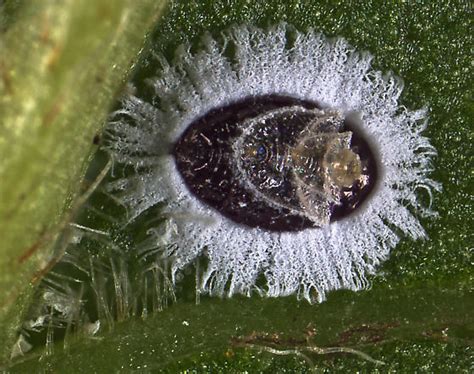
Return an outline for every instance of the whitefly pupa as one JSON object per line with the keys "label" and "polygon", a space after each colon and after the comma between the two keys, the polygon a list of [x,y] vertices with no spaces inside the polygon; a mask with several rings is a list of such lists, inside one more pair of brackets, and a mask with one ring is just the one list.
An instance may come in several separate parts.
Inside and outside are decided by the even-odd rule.
{"label": "whitefly pupa", "polygon": [[150,233],[159,244],[167,238],[161,254],[172,262],[172,279],[201,256],[207,257],[206,268],[198,278],[197,291],[217,295],[250,294],[255,291],[262,295],[274,297],[294,294],[311,302],[323,301],[328,291],[338,289],[361,290],[368,286],[367,275],[372,274],[404,235],[414,240],[427,236],[417,217],[435,213],[419,201],[418,190],[434,191],[441,187],[429,177],[436,151],[421,133],[426,126],[426,110],[410,110],[397,103],[403,87],[400,79],[371,69],[369,54],[355,52],[343,39],[329,40],[314,31],[300,32],[283,23],[266,30],[247,25],[233,27],[223,32],[219,42],[208,34],[203,36],[200,51],[193,53],[189,45],[180,46],[172,63],[160,57],[157,77],[150,80],[155,95],[151,104],[133,95],[125,96],[122,108],[114,114],[106,133],[106,146],[118,164],[132,167],[137,172],[108,184],[108,190],[118,195],[133,219],[157,204],[163,204],[166,223]]}
{"label": "whitefly pupa", "polygon": [[178,171],[192,194],[232,221],[241,225],[279,232],[302,230],[308,228],[325,226],[332,220],[346,216],[358,207],[369,194],[376,181],[376,162],[369,145],[361,136],[354,135],[352,126],[337,112],[320,110],[313,103],[282,96],[260,96],[245,99],[211,111],[191,124],[174,145],[173,153]]}

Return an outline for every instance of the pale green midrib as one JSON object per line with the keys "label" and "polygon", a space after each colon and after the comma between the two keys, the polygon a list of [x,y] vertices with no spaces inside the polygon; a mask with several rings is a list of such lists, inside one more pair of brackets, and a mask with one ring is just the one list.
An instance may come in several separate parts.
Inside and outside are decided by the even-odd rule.
{"label": "pale green midrib", "polygon": [[[79,183],[85,171],[85,162],[92,149],[92,137],[104,123],[107,113],[116,93],[124,83],[143,44],[144,35],[156,21],[166,1],[145,0],[139,3],[127,0],[116,4],[65,0],[60,2],[51,1],[24,3],[1,37],[1,55],[0,112],[2,120],[0,128],[0,230],[1,243],[0,270],[0,342],[1,362],[7,357],[17,325],[29,298],[30,280],[38,270],[44,268],[52,241],[73,196],[79,192]],[[43,242],[25,262],[19,264],[19,258],[39,240]],[[83,44],[80,49],[74,49],[75,40]],[[88,23],[88,27],[81,27],[80,22]],[[16,300],[22,294],[22,303]]]}

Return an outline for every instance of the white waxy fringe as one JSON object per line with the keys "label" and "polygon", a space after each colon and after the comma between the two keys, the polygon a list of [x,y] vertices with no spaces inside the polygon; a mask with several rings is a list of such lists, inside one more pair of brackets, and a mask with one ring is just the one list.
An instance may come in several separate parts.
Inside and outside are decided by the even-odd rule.
{"label": "white waxy fringe", "polygon": [[[168,224],[173,244],[164,254],[173,258],[173,276],[205,252],[209,264],[200,280],[198,291],[217,295],[252,294],[258,275],[263,274],[267,282],[266,286],[258,290],[262,295],[274,297],[295,294],[311,302],[324,301],[327,291],[339,289],[361,290],[368,286],[366,275],[375,273],[377,267],[397,244],[402,234],[413,239],[425,238],[425,232],[412,211],[425,215],[434,214],[418,202],[416,192],[418,188],[426,189],[428,193],[441,187],[427,176],[432,171],[431,160],[436,151],[421,133],[427,123],[425,110],[411,111],[397,104],[403,85],[394,77],[383,77],[381,72],[370,70],[370,55],[357,53],[342,39],[331,42],[313,31],[303,33],[292,31],[296,37],[292,45],[288,47],[286,24],[280,24],[267,31],[250,26],[235,27],[223,33],[224,43],[218,43],[208,35],[203,38],[203,50],[193,55],[189,46],[180,47],[172,66],[162,59],[158,78],[152,82],[156,95],[156,107],[132,95],[124,99],[123,109],[117,112],[108,129],[109,142],[108,147],[117,161],[134,167],[138,174],[111,183],[108,187],[128,208],[132,218],[154,205],[165,200],[171,218]],[[165,146],[178,138],[191,122],[211,109],[249,96],[279,94],[315,101],[348,114],[356,111],[361,117],[361,129],[374,147],[379,159],[380,181],[369,200],[351,216],[326,227],[288,233],[277,233],[237,225],[202,203],[188,192],[170,156],[165,154]],[[224,49],[232,43],[236,54],[230,58],[224,55]]]}

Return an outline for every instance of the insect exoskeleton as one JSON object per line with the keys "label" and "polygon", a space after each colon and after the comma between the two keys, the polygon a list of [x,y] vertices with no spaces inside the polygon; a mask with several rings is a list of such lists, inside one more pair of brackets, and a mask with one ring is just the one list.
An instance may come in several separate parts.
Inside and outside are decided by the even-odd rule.
{"label": "insect exoskeleton", "polygon": [[[337,206],[341,217],[349,214],[369,195],[364,193],[374,185],[376,176],[376,164],[371,149],[365,149],[366,158],[362,159],[352,148],[352,131],[348,131],[344,118],[340,112],[319,109],[317,104],[289,97],[263,96],[248,98],[210,112],[192,123],[175,144],[174,151],[178,169],[191,191],[201,200],[238,223],[278,231],[292,231],[313,226],[320,227],[330,223],[332,213]],[[352,204],[351,209],[342,201],[350,197]],[[362,163],[369,165],[363,173]],[[254,220],[248,221],[248,216],[255,216]],[[361,185],[362,177],[365,177],[366,183]],[[361,152],[361,143],[356,149]]]}

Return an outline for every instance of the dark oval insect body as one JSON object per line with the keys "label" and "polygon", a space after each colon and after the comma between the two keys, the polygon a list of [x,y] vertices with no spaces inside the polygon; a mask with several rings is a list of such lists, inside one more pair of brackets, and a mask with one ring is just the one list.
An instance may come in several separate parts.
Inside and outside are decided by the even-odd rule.
{"label": "dark oval insect body", "polygon": [[357,131],[355,127],[337,111],[323,110],[315,103],[288,97],[271,95],[249,98],[215,109],[191,123],[174,145],[173,152],[177,167],[189,190],[199,199],[233,221],[245,225],[273,231],[297,231],[307,228],[324,226],[353,212],[369,195],[377,178],[377,169],[374,155],[367,142]]}

